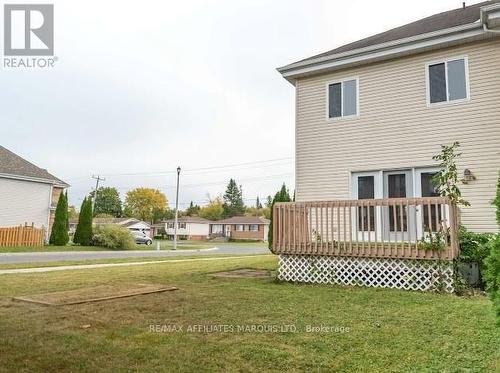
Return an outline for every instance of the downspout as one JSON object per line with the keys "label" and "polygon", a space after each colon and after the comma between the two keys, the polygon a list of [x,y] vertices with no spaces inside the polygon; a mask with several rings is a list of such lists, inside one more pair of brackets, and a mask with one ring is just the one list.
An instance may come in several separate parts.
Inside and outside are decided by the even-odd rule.
{"label": "downspout", "polygon": [[487,27],[486,23],[483,23],[483,30],[486,32],[497,34],[500,34],[500,30],[492,30]]}

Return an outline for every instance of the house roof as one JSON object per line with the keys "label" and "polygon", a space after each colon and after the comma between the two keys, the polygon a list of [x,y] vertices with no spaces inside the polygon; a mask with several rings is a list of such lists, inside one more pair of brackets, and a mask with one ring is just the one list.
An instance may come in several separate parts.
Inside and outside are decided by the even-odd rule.
{"label": "house roof", "polygon": [[[494,36],[483,31],[482,23],[482,10],[500,5],[500,0],[492,0],[436,14],[384,32],[362,39],[287,65],[278,69],[283,74],[296,68],[327,61],[343,60],[349,56],[366,54],[375,50],[380,51],[387,51],[398,43],[409,44],[426,40],[445,45],[451,45],[460,41],[456,34],[460,32],[470,32],[471,26],[478,29],[477,33],[463,35],[464,41],[467,37],[470,41]],[[453,35],[453,40],[437,40],[445,34]],[[415,50],[428,50],[431,46],[427,44],[426,49],[422,46],[418,46]],[[394,49],[393,53],[404,53]],[[468,29],[462,31],[461,27]]]}
{"label": "house roof", "polygon": [[[129,227],[135,224],[139,223],[143,223],[149,226],[151,225],[146,222],[135,218],[93,218],[93,224],[99,225],[112,224],[120,225],[125,227]],[[69,223],[72,224],[76,224],[78,223],[78,219],[70,219]]]}
{"label": "house roof", "polygon": [[[178,217],[178,222],[193,223],[211,223],[211,221],[207,219],[197,216],[182,216]],[[170,223],[175,221],[175,219],[168,219],[163,222],[165,223]]]}
{"label": "house roof", "polygon": [[270,223],[271,222],[267,219],[261,217],[253,216],[236,216],[231,218],[220,220],[213,223],[216,224],[249,224],[266,225]]}
{"label": "house roof", "polygon": [[64,186],[68,186],[68,184],[51,174],[45,169],[40,168],[9,150],[0,145],[0,174],[3,174],[16,177],[33,179],[60,185]]}

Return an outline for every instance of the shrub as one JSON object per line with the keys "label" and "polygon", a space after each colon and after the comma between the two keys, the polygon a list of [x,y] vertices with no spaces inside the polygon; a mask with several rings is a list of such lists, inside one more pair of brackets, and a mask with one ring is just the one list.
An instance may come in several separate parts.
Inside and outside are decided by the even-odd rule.
{"label": "shrub", "polygon": [[92,240],[93,244],[97,246],[108,247],[106,248],[129,250],[135,248],[136,244],[134,238],[131,233],[127,228],[116,225],[109,224],[107,225],[100,225],[95,228],[95,233]]}
{"label": "shrub", "polygon": [[55,219],[52,228],[51,234],[49,240],[49,244],[59,246],[63,246],[67,244],[69,240],[68,227],[68,210],[67,195],[63,191],[59,197],[55,213]]}
{"label": "shrub", "polygon": [[478,263],[480,275],[481,283],[480,285],[482,289],[486,286],[482,279],[482,275],[484,271],[484,261],[490,253],[491,247],[491,242],[495,239],[495,235],[490,233],[479,233],[468,231],[464,226],[460,226],[459,233],[460,254],[459,259],[462,262],[474,262]]}
{"label": "shrub", "polygon": [[497,318],[497,322],[500,326],[500,235],[498,235],[496,239],[490,242],[489,247],[490,245],[491,253],[485,261],[484,279],[487,285],[486,289],[493,303],[496,310]]}
{"label": "shrub", "polygon": [[86,246],[90,245],[92,242],[92,228],[92,201],[90,197],[86,197],[83,201],[81,206],[78,223],[73,239],[74,243]]}

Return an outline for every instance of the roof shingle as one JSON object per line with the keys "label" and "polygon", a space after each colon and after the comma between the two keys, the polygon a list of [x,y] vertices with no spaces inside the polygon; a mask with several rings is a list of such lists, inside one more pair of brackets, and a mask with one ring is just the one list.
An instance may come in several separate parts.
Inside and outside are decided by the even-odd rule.
{"label": "roof shingle", "polygon": [[437,31],[473,23],[479,20],[480,16],[480,8],[484,6],[496,3],[500,3],[500,0],[494,0],[490,1],[486,1],[463,8],[456,9],[433,15],[405,25],[347,44],[326,52],[295,62],[299,63],[307,62],[318,58],[330,56],[376,45],[425,34]]}
{"label": "roof shingle", "polygon": [[67,185],[66,183],[48,172],[46,169],[42,169],[0,145],[0,174],[40,179],[50,181],[59,184]]}

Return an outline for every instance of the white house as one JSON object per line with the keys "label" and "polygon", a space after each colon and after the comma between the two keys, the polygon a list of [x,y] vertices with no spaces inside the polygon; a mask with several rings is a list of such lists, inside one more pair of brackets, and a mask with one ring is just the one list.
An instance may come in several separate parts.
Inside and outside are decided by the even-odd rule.
{"label": "white house", "polygon": [[46,229],[46,235],[48,238],[53,221],[57,202],[61,193],[68,185],[68,184],[49,173],[46,169],[40,168],[10,151],[4,147],[0,146],[0,227],[11,227],[27,224]]}
{"label": "white house", "polygon": [[[178,218],[178,226],[177,233],[178,237],[182,239],[197,240],[204,240],[209,237],[211,221],[197,216],[189,217],[191,216],[184,216]],[[174,219],[170,219],[163,222],[165,227],[165,231],[168,238],[173,238],[175,230],[174,227],[175,222]]]}
{"label": "white house", "polygon": [[[144,221],[133,218],[93,218],[93,225],[106,225],[110,224],[119,225],[129,229],[131,231],[139,231],[144,232],[147,236],[152,237],[151,230],[151,225]],[[70,233],[74,233],[79,219],[75,219],[70,221],[69,226]]]}

